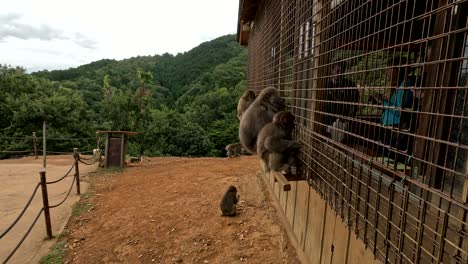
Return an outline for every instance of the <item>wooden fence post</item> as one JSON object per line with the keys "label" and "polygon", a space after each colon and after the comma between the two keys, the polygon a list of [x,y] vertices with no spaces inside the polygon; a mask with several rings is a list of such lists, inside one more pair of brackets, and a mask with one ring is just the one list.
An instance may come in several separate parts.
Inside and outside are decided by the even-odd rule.
{"label": "wooden fence post", "polygon": [[46,166],[46,155],[47,157],[46,150],[46,144],[47,130],[47,126],[45,120],[43,123],[43,167],[45,170]]}
{"label": "wooden fence post", "polygon": [[44,214],[45,218],[46,230],[48,238],[51,239],[53,238],[52,233],[51,223],[49,207],[48,195],[47,191],[46,174],[45,170],[44,169],[40,171],[40,177],[42,193]]}
{"label": "wooden fence post", "polygon": [[80,192],[80,185],[79,168],[79,156],[78,149],[76,148],[74,148],[74,157],[75,167],[76,185],[77,193],[79,196]]}
{"label": "wooden fence post", "polygon": [[36,132],[33,132],[33,145],[34,149],[35,159],[38,159],[38,144],[37,146],[38,141],[36,136]]}

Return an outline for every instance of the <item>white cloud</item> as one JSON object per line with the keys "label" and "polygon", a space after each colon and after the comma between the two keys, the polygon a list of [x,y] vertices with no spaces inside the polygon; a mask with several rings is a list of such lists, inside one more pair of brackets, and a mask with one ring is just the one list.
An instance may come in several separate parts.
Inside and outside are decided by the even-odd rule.
{"label": "white cloud", "polygon": [[93,40],[88,38],[82,34],[80,33],[75,33],[75,37],[74,42],[80,46],[84,48],[93,49],[97,48],[96,47],[97,42]]}
{"label": "white cloud", "polygon": [[88,38],[80,33],[75,33],[73,37],[69,37],[64,34],[62,30],[54,29],[47,25],[42,24],[38,26],[31,25],[17,22],[17,20],[21,18],[21,15],[14,13],[4,15],[0,15],[0,42],[4,42],[8,38],[16,38],[24,40],[37,39],[46,41],[55,40],[70,40],[79,46],[89,49],[94,49],[96,45],[96,41]]}
{"label": "white cloud", "polygon": [[4,15],[0,15],[0,41],[5,41],[6,38],[12,37],[21,39],[25,40],[32,39],[48,40],[57,39],[67,39],[60,30],[57,30],[43,24],[38,26],[33,26],[17,22],[21,15],[14,13]]}
{"label": "white cloud", "polygon": [[120,59],[137,56],[160,54],[167,52],[174,54],[187,51],[203,42],[227,34],[236,33],[238,0],[174,0],[170,1],[156,0],[134,0],[130,1],[90,0],[73,1],[51,0],[16,0],[3,2],[0,12],[0,62],[15,65],[21,64],[29,70],[33,67],[46,69],[75,66],[105,58]]}

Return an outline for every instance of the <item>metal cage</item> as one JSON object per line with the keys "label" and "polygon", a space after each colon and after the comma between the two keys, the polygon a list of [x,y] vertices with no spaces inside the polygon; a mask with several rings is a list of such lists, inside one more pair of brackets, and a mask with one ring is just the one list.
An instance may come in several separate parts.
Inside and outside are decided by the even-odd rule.
{"label": "metal cage", "polygon": [[247,88],[258,92],[268,86],[275,86],[289,102],[290,111],[295,114],[297,124],[295,136],[302,144],[300,156],[302,165],[300,172],[313,188],[322,195],[379,260],[391,263],[468,263],[467,227],[468,165],[467,157],[468,145],[468,1],[456,0],[278,0],[274,1],[253,1],[247,10],[241,8],[239,20],[249,28],[248,44],[249,58]]}

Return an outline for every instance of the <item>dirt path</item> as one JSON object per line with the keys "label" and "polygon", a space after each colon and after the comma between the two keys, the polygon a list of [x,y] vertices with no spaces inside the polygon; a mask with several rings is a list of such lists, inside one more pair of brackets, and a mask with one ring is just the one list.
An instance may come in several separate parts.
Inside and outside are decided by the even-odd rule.
{"label": "dirt path", "polygon": [[[258,159],[253,156],[228,160],[216,158],[155,158],[145,161],[141,166],[128,168],[122,173],[105,174],[92,177],[91,197],[86,200],[94,208],[78,217],[72,217],[68,225],[69,234],[66,240],[66,263],[298,263],[296,254],[281,226],[269,197],[264,195],[261,179],[256,175],[259,165]],[[240,194],[239,215],[233,218],[221,217],[219,206],[220,199],[230,184],[237,186]]]}
{"label": "dirt path", "polygon": [[[33,156],[19,159],[0,160],[0,233],[2,233],[13,221],[24,207],[36,186],[39,181],[39,172],[42,167],[42,159],[34,159]],[[38,221],[27,238],[9,262],[10,263],[37,263],[41,256],[47,253],[49,248],[55,241],[43,241],[46,236],[44,216],[42,214]],[[4,237],[0,241],[0,261],[2,262],[18,243],[42,207],[42,194],[39,188],[29,208],[15,227]],[[73,189],[69,197],[65,203],[58,207],[51,210],[51,219],[53,234],[57,236],[63,229],[69,218],[71,213],[71,205],[76,202],[79,198],[76,194],[76,189]],[[69,169],[73,163],[73,159],[71,155],[62,155],[58,156],[49,156],[47,160],[47,180],[52,181],[62,177]],[[68,176],[62,181],[48,186],[50,206],[56,204],[62,200],[71,185],[72,177]],[[84,175],[97,169],[96,165],[90,166],[80,165],[80,174]],[[81,187],[82,192],[85,192],[88,186],[87,182],[82,182]],[[74,175],[73,171],[70,175]]]}

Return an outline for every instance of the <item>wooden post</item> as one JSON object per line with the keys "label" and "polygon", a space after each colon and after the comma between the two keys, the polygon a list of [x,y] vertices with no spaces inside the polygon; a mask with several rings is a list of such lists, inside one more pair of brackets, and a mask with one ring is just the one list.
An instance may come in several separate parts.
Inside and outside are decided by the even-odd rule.
{"label": "wooden post", "polygon": [[43,123],[43,167],[45,171],[46,165],[46,138],[47,128],[45,120]]}
{"label": "wooden post", "polygon": [[120,167],[124,167],[125,163],[125,153],[124,155],[125,149],[124,143],[125,141],[125,134],[122,133],[121,136],[121,152]]}
{"label": "wooden post", "polygon": [[97,131],[96,134],[96,144],[97,144],[96,148],[99,149],[100,141],[100,137]]}
{"label": "wooden post", "polygon": [[75,167],[76,185],[77,193],[79,196],[80,192],[80,186],[79,169],[79,156],[78,149],[76,148],[74,148],[74,157]]}
{"label": "wooden post", "polygon": [[96,144],[97,144],[96,148],[97,152],[92,154],[98,155],[98,159],[100,163],[102,161],[101,157],[100,148],[100,137],[97,131],[96,134]]}
{"label": "wooden post", "polygon": [[38,144],[37,146],[38,141],[36,136],[36,132],[33,132],[33,145],[34,149],[35,159],[38,159]]}
{"label": "wooden post", "polygon": [[109,158],[109,146],[110,136],[108,133],[107,136],[105,144],[104,164],[104,168],[108,168]]}
{"label": "wooden post", "polygon": [[40,178],[42,193],[43,203],[43,207],[45,219],[46,230],[48,238],[51,239],[53,238],[52,234],[51,223],[49,207],[48,195],[47,191],[46,176],[45,168],[42,168],[44,169],[40,171]]}

